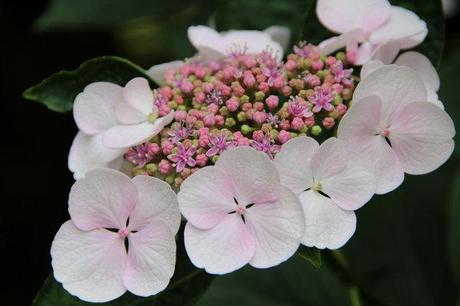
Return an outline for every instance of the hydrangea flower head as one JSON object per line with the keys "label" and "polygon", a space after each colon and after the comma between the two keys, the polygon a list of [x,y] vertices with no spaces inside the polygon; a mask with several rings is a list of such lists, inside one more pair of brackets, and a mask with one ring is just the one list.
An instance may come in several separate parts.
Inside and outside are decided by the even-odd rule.
{"label": "hydrangea flower head", "polygon": [[353,105],[341,121],[338,128],[338,137],[344,141],[351,151],[369,161],[375,169],[377,184],[377,194],[386,193],[398,187],[404,179],[404,173],[413,174],[423,174],[433,171],[445,162],[453,152],[454,146],[453,138],[455,130],[452,120],[446,112],[436,105],[428,100],[426,85],[413,69],[404,66],[388,65],[376,70],[361,81],[356,90],[353,97]]}
{"label": "hydrangea flower head", "polygon": [[85,301],[94,302],[107,302],[120,296],[127,290],[139,296],[153,295],[163,290],[168,284],[174,272],[176,251],[175,235],[179,228],[180,218],[176,196],[168,184],[158,179],[146,176],[137,176],[131,179],[122,173],[109,169],[98,169],[88,172],[84,178],[76,182],[72,188],[69,201],[69,211],[71,219],[63,224],[56,235],[52,245],[51,252],[54,277],[61,283],[67,291]]}
{"label": "hydrangea flower head", "polygon": [[183,182],[178,197],[181,212],[188,221],[185,228],[184,239],[186,250],[193,264],[213,274],[223,274],[231,272],[249,264],[258,268],[266,268],[277,265],[291,257],[297,249],[304,231],[304,224],[302,208],[295,194],[280,184],[280,177],[274,165],[265,154],[248,147],[239,147],[225,151],[214,166],[205,167],[197,171]]}
{"label": "hydrangea flower head", "polygon": [[368,202],[375,192],[376,185],[373,173],[365,168],[359,161],[351,158],[342,142],[336,138],[330,138],[320,145],[312,137],[297,137],[283,145],[280,152],[275,158],[275,163],[280,173],[282,184],[291,189],[299,198],[302,204],[306,223],[305,231],[302,241],[304,245],[311,247],[335,249],[344,245],[354,233],[356,226],[356,217],[354,211]]}
{"label": "hydrangea flower head", "polygon": [[322,24],[330,30],[341,35],[326,40],[319,45],[323,53],[328,54],[344,47],[347,47],[348,59],[360,66],[371,59],[379,59],[386,63],[392,62],[401,49],[408,49],[416,46],[424,40],[428,32],[426,24],[414,13],[404,8],[396,6],[391,6],[387,0],[350,0],[346,1],[336,0],[318,0],[316,9],[317,15]]}
{"label": "hydrangea flower head", "polygon": [[[144,145],[154,144],[162,149],[144,163],[133,160],[131,155],[125,157],[134,165],[133,174],[146,174],[161,177],[177,187],[191,174],[200,168],[214,164],[225,151],[236,146],[250,146],[266,154],[273,159],[285,142],[299,135],[309,135],[315,137],[326,137],[333,134],[333,128],[346,112],[354,90],[356,78],[352,74],[352,68],[342,55],[323,57],[317,47],[303,43],[295,47],[295,53],[289,54],[286,62],[279,62],[273,53],[266,50],[257,53],[256,49],[222,56],[211,62],[197,58],[167,69],[163,74],[164,85],[156,90],[154,96],[155,102],[161,98],[161,103],[156,103],[158,108],[164,108],[175,113],[172,125],[166,125],[158,135],[147,140]],[[166,171],[166,160],[173,164],[172,171]],[[135,151],[139,146],[135,146],[130,152]]]}

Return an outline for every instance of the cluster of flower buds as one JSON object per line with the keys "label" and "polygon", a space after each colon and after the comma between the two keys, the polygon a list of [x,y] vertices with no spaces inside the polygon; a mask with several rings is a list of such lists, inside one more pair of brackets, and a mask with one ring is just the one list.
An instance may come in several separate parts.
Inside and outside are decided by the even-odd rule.
{"label": "cluster of flower buds", "polygon": [[281,146],[289,140],[300,135],[322,138],[331,136],[334,127],[346,112],[354,90],[356,79],[344,53],[338,53],[334,56],[321,55],[320,50],[313,45],[302,43],[294,47],[294,52],[288,55],[286,63],[280,63],[273,52],[265,51],[258,54],[249,54],[240,50],[217,62],[201,62],[196,60],[187,62],[178,68],[170,69],[165,73],[166,85],[154,91],[154,104],[158,107],[159,115],[163,116],[174,110],[175,114],[173,123],[150,141],[131,148],[124,157],[134,165],[133,174],[146,174],[163,177],[169,183],[178,187],[182,181],[199,168],[215,163],[220,153],[231,147],[242,146],[252,146],[257,150],[265,152],[272,160],[279,151]]}

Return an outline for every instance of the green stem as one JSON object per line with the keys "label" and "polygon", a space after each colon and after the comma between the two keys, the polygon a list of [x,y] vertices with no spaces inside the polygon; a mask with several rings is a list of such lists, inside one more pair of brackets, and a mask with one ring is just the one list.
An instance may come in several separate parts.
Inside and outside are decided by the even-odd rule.
{"label": "green stem", "polygon": [[351,305],[352,306],[362,306],[360,295],[359,288],[355,286],[353,286],[349,288],[349,294]]}
{"label": "green stem", "polygon": [[[342,252],[337,250],[333,251],[326,250],[321,253],[323,259],[326,264],[341,282],[348,288],[351,306],[361,306],[369,304],[378,306],[382,304],[366,291],[366,286],[351,272],[350,266]],[[364,300],[367,303],[363,303]]]}

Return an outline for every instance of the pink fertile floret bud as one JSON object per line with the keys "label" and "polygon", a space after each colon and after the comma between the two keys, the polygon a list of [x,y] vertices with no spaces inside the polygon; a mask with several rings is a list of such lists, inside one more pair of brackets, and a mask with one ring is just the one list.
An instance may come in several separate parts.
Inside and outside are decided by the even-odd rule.
{"label": "pink fertile floret bud", "polygon": [[259,142],[262,141],[262,140],[265,136],[264,132],[261,130],[258,130],[254,131],[252,135],[252,139]]}
{"label": "pink fertile floret bud", "polygon": [[158,91],[159,94],[164,97],[168,100],[171,99],[172,95],[173,95],[172,90],[170,87],[161,87],[163,88],[159,88]]}
{"label": "pink fertile floret bud", "polygon": [[283,144],[290,140],[291,138],[291,136],[289,132],[284,130],[282,130],[279,132],[278,139],[281,144]]}
{"label": "pink fertile floret bud", "polygon": [[332,89],[334,93],[340,94],[343,90],[344,89],[342,85],[337,83],[336,83],[332,85]]}
{"label": "pink fertile floret bud", "polygon": [[307,85],[311,87],[319,86],[321,83],[321,81],[319,77],[315,75],[309,75],[306,79]]}
{"label": "pink fertile floret bud", "polygon": [[296,62],[292,60],[288,60],[285,65],[286,69],[290,71],[294,70],[298,67],[297,66]]}
{"label": "pink fertile floret bud", "polygon": [[198,130],[198,135],[201,136],[209,135],[209,128],[205,127],[203,127]]}
{"label": "pink fertile floret bud", "polygon": [[189,115],[188,114],[185,121],[187,121],[185,122],[191,125],[193,125],[197,120],[197,118],[193,116]]}
{"label": "pink fertile floret bud", "polygon": [[341,115],[345,114],[345,113],[347,109],[346,105],[342,103],[340,105],[339,103],[336,107],[337,112],[338,110],[339,115]]}
{"label": "pink fertile floret bud", "polygon": [[346,54],[346,58],[349,63],[353,63],[352,64],[356,62],[357,58],[357,52],[353,51],[348,51]]}
{"label": "pink fertile floret bud", "polygon": [[267,82],[263,82],[259,84],[258,89],[263,92],[265,93],[266,91],[267,93],[270,88],[269,84]]}
{"label": "pink fertile floret bud", "polygon": [[289,130],[290,128],[290,124],[288,120],[285,119],[281,121],[279,125],[280,129],[285,130]]}
{"label": "pink fertile floret bud", "polygon": [[278,97],[274,95],[270,95],[265,101],[265,102],[269,108],[269,109],[273,109],[277,107],[279,103],[279,99]]}
{"label": "pink fertile floret bud", "polygon": [[312,64],[313,71],[314,70],[319,70],[323,69],[324,65],[324,63],[320,60],[316,60],[318,61],[314,61]]}
{"label": "pink fertile floret bud", "polygon": [[255,122],[259,124],[262,124],[266,122],[267,116],[265,112],[260,111],[256,111],[253,115],[253,117],[252,117]]}
{"label": "pink fertile floret bud", "polygon": [[330,117],[327,117],[323,119],[322,124],[326,129],[330,129],[335,125],[335,121],[334,119]]}
{"label": "pink fertile floret bud", "polygon": [[330,66],[334,65],[337,61],[337,59],[336,58],[332,56],[328,56],[325,61],[326,64]]}
{"label": "pink fertile floret bud", "polygon": [[253,105],[253,109],[257,111],[263,111],[264,107],[264,104],[261,102],[255,102]]}
{"label": "pink fertile floret bud", "polygon": [[207,147],[209,143],[209,135],[200,135],[199,140],[199,142],[198,140],[200,146],[203,147]]}
{"label": "pink fertile floret bud", "polygon": [[182,81],[180,85],[180,89],[185,93],[187,94],[191,92],[193,89],[193,85],[189,80],[186,80]]}
{"label": "pink fertile floret bud", "polygon": [[292,129],[297,130],[301,130],[304,126],[304,120],[303,122],[302,118],[296,117],[292,119],[291,125]]}
{"label": "pink fertile floret bud", "polygon": [[206,74],[206,69],[202,67],[196,67],[195,70],[195,75],[199,78],[204,78]]}
{"label": "pink fertile floret bud", "polygon": [[165,116],[170,113],[171,110],[168,105],[161,105],[158,110],[159,110],[158,114],[160,115],[158,116]]}
{"label": "pink fertile floret bud", "polygon": [[240,97],[244,95],[245,93],[245,89],[243,87],[239,86],[237,88],[236,86],[233,90],[233,94],[236,96]]}
{"label": "pink fertile floret bud", "polygon": [[215,114],[218,112],[219,108],[219,106],[215,104],[210,104],[207,109],[210,113]]}
{"label": "pink fertile floret bud", "polygon": [[226,105],[227,109],[231,112],[235,112],[238,109],[239,105],[239,101],[235,98],[233,97],[226,101]]}
{"label": "pink fertile floret bud", "polygon": [[225,118],[221,115],[216,115],[215,118],[215,124],[218,126],[223,126],[225,122]]}
{"label": "pink fertile floret bud", "polygon": [[288,86],[284,86],[282,89],[282,91],[283,95],[287,97],[288,96],[290,96],[292,92],[292,88]]}
{"label": "pink fertile floret bud", "polygon": [[206,115],[203,119],[204,125],[208,127],[210,127],[214,125],[215,125],[216,122],[215,117],[213,114],[210,114]]}
{"label": "pink fertile floret bud", "polygon": [[204,83],[202,86],[202,88],[205,93],[209,93],[214,89],[214,85],[211,83]]}
{"label": "pink fertile floret bud", "polygon": [[256,82],[256,80],[254,76],[251,71],[245,71],[244,73],[244,77],[243,82],[245,86],[249,87],[253,87]]}
{"label": "pink fertile floret bud", "polygon": [[204,102],[206,98],[206,96],[204,92],[200,92],[195,95],[195,100],[199,103],[201,104],[204,103]]}
{"label": "pink fertile floret bud", "polygon": [[171,154],[174,146],[169,140],[164,140],[166,141],[162,141],[161,146],[161,148],[164,154],[167,155]]}
{"label": "pink fertile floret bud", "polygon": [[159,166],[159,170],[162,174],[166,174],[170,172],[171,166],[170,162],[164,159],[160,161]]}
{"label": "pink fertile floret bud", "polygon": [[315,125],[315,120],[314,116],[309,116],[311,117],[304,118],[304,122],[307,127],[311,127]]}
{"label": "pink fertile floret bud", "polygon": [[177,121],[181,121],[185,120],[187,116],[187,112],[183,111],[176,111],[174,115],[175,120]]}
{"label": "pink fertile floret bud", "polygon": [[206,155],[207,154],[198,154],[195,159],[196,160],[196,164],[199,166],[203,167],[207,164],[208,158]]}
{"label": "pink fertile floret bud", "polygon": [[157,154],[161,150],[160,146],[156,143],[149,143],[148,146],[148,153],[153,155]]}
{"label": "pink fertile floret bud", "polygon": [[280,77],[276,78],[273,82],[273,87],[279,89],[283,88],[283,86],[284,86],[286,82],[284,78],[283,77]]}

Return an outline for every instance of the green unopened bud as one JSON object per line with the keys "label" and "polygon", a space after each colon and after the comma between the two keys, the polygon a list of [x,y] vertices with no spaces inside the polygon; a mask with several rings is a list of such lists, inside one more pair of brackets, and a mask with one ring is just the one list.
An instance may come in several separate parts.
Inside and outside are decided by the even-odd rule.
{"label": "green unopened bud", "polygon": [[231,118],[227,118],[225,121],[225,126],[230,128],[234,126],[235,124],[236,126],[236,122],[235,119]]}
{"label": "green unopened bud", "polygon": [[270,130],[269,134],[271,139],[276,141],[278,138],[279,132],[277,130],[273,129],[271,130]]}
{"label": "green unopened bud", "polygon": [[223,116],[228,116],[230,114],[227,107],[225,106],[224,106],[220,108],[219,113]]}
{"label": "green unopened bud", "polygon": [[336,54],[336,58],[341,61],[343,62],[346,58],[346,54],[343,52],[339,52]]}
{"label": "green unopened bud", "polygon": [[192,142],[192,146],[196,148],[199,146],[199,142],[198,139],[193,139]]}
{"label": "green unopened bud", "polygon": [[325,75],[324,71],[323,70],[319,70],[316,74],[320,79],[323,79]]}
{"label": "green unopened bud", "polygon": [[168,104],[169,108],[171,109],[175,109],[179,106],[178,105],[175,101],[169,101]]}
{"label": "green unopened bud", "polygon": [[158,166],[157,165],[153,163],[150,163],[146,165],[146,169],[149,175],[152,175],[156,173],[158,169]]}
{"label": "green unopened bud", "polygon": [[209,82],[211,83],[215,81],[215,77],[210,75],[206,75],[204,79],[205,82]]}
{"label": "green unopened bud", "polygon": [[187,109],[185,105],[178,105],[177,110],[186,111]]}
{"label": "green unopened bud", "polygon": [[196,129],[200,129],[200,128],[204,127],[204,122],[200,120],[196,120],[198,121],[195,121],[194,126]]}
{"label": "green unopened bud", "polygon": [[174,184],[175,179],[175,175],[173,174],[170,175],[166,177],[165,176],[165,181],[169,184],[171,185]]}
{"label": "green unopened bud", "polygon": [[343,101],[342,97],[338,94],[336,94],[333,101],[333,104],[336,106],[342,103]]}
{"label": "green unopened bud", "polygon": [[218,158],[218,157],[219,156],[215,155],[211,158],[211,162],[214,164],[217,162]]}
{"label": "green unopened bud", "polygon": [[239,98],[240,104],[246,103],[249,102],[249,96],[245,95],[244,95]]}
{"label": "green unopened bud", "polygon": [[298,136],[298,134],[294,132],[290,132],[291,139],[292,138],[294,138]]}
{"label": "green unopened bud", "polygon": [[133,176],[141,175],[145,175],[146,173],[146,171],[142,168],[133,168],[132,170]]}
{"label": "green unopened bud", "polygon": [[302,97],[303,98],[307,98],[308,91],[306,90],[301,90],[300,92],[299,90],[298,96]]}
{"label": "green unopened bud", "polygon": [[150,113],[147,117],[147,121],[151,123],[154,123],[158,117],[158,114],[156,113]]}
{"label": "green unopened bud", "polygon": [[303,58],[299,60],[298,66],[300,69],[301,70],[306,70],[310,69],[312,64],[310,59]]}
{"label": "green unopened bud", "polygon": [[239,122],[243,122],[247,120],[246,114],[243,112],[239,112],[237,115],[237,119]]}
{"label": "green unopened bud", "polygon": [[160,137],[158,134],[156,135],[152,138],[151,137],[150,142],[155,143],[157,143],[157,145],[160,141]]}
{"label": "green unopened bud", "polygon": [[316,125],[312,127],[311,130],[311,134],[315,136],[317,136],[321,134],[322,130],[322,128],[320,126]]}
{"label": "green unopened bud", "polygon": [[196,76],[192,74],[193,75],[189,75],[188,78],[191,82],[193,82],[198,78]]}
{"label": "green unopened bud", "polygon": [[306,134],[308,132],[308,128],[309,127],[306,126],[302,127],[302,129],[300,131],[301,134]]}
{"label": "green unopened bud", "polygon": [[321,61],[325,62],[324,61],[326,60],[327,56],[323,54],[320,56]]}
{"label": "green unopened bud", "polygon": [[245,135],[247,135],[253,131],[254,129],[247,125],[242,125],[241,128],[241,132]]}
{"label": "green unopened bud", "polygon": [[255,100],[258,101],[262,101],[264,99],[265,95],[262,91],[259,91],[255,93]]}

